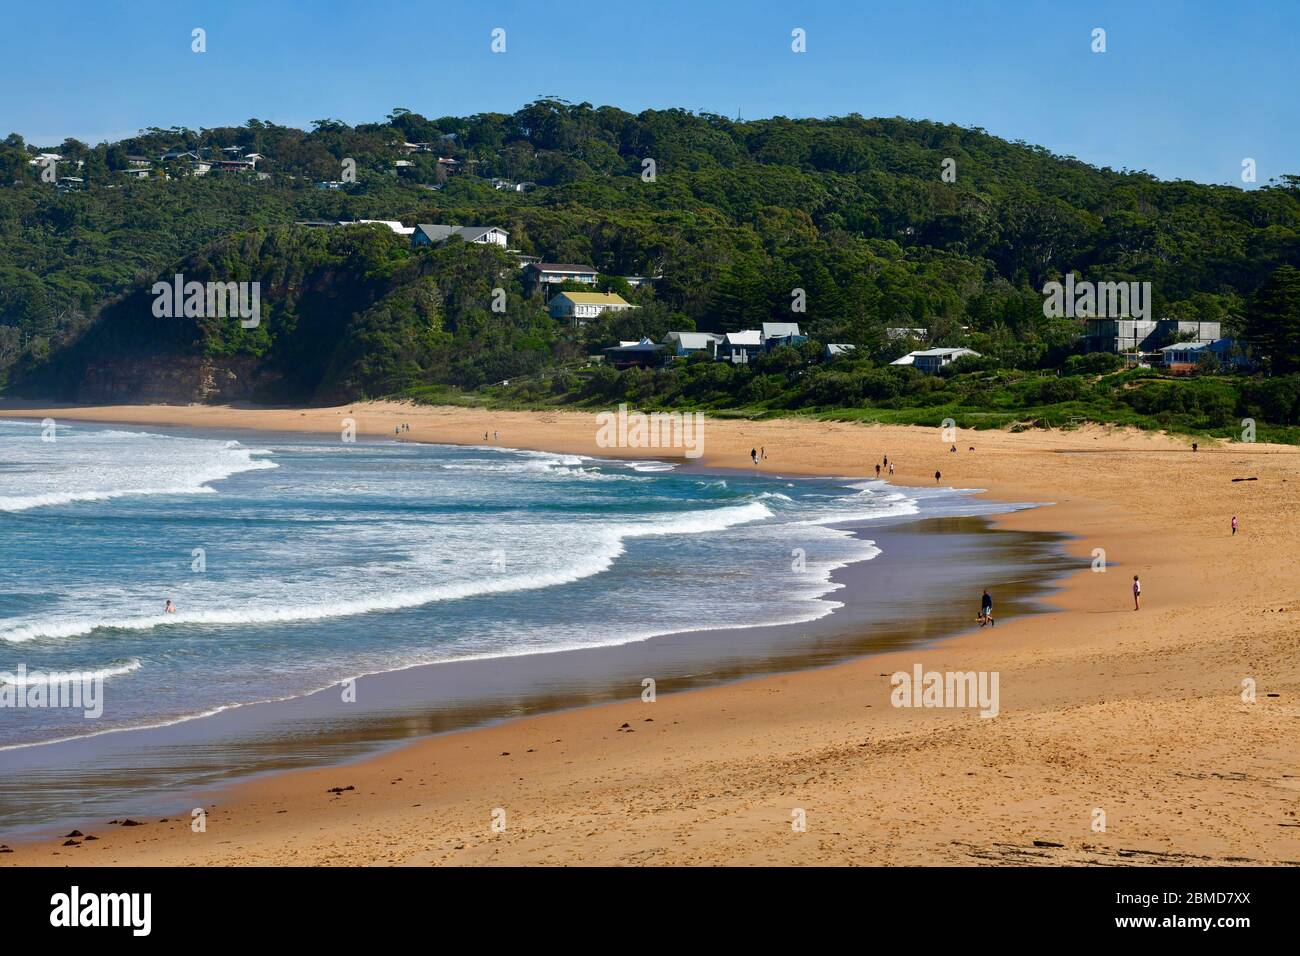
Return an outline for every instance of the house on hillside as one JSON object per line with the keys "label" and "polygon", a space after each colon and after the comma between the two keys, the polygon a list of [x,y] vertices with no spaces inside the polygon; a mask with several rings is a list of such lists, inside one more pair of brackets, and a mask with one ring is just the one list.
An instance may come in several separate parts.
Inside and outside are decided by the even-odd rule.
{"label": "house on hillside", "polygon": [[495,226],[459,226],[432,224],[417,224],[412,234],[412,243],[413,247],[439,244],[457,235],[466,242],[481,244],[494,244],[506,249],[508,242],[508,232]]}
{"label": "house on hillside", "polygon": [[801,334],[798,323],[762,323],[761,330],[762,343],[765,350],[769,351],[775,348],[787,345],[795,345],[807,341],[807,337]]}
{"label": "house on hillside", "polygon": [[551,298],[548,304],[548,309],[551,316],[557,319],[569,319],[580,325],[588,319],[596,318],[607,312],[619,312],[637,308],[615,293],[585,292],[560,292]]}
{"label": "house on hillside", "polygon": [[831,343],[825,345],[822,354],[822,359],[827,360],[832,359],[837,357],[851,354],[856,350],[856,346],[852,344],[843,344]]}
{"label": "house on hillside", "polygon": [[717,359],[723,361],[728,361],[734,364],[748,364],[752,358],[763,351],[763,333],[759,330],[747,330],[725,334],[717,350]]}
{"label": "house on hillside", "polygon": [[646,337],[636,342],[623,341],[617,346],[607,348],[603,350],[607,361],[618,369],[634,367],[656,367],[663,364],[665,346],[651,341]]}
{"label": "house on hillside", "polygon": [[565,282],[593,285],[597,283],[599,274],[595,268],[581,264],[538,262],[525,264],[524,273],[525,283],[530,292],[538,287],[542,290],[544,300],[549,301],[553,288]]}
{"label": "house on hillside", "polygon": [[1214,321],[1185,321],[1174,319],[1144,320],[1126,319],[1090,318],[1085,320],[1084,345],[1087,352],[1129,353],[1158,351],[1162,345],[1176,344],[1176,340],[1206,343],[1215,341],[1221,337],[1221,323]]}
{"label": "house on hillside", "polygon": [[941,348],[913,351],[889,364],[897,366],[905,366],[910,365],[927,374],[935,374],[942,368],[959,358],[970,356],[980,357],[980,354],[968,348],[957,347],[955,348]]}
{"label": "house on hillside", "polygon": [[669,353],[675,357],[682,358],[701,353],[707,354],[711,358],[716,359],[719,347],[724,337],[720,334],[708,332],[680,332],[674,331],[667,334],[663,341]]}
{"label": "house on hillside", "polygon": [[1185,342],[1168,345],[1158,349],[1162,356],[1162,364],[1165,370],[1177,374],[1184,374],[1197,370],[1207,355],[1215,359],[1219,368],[1243,368],[1248,366],[1250,362],[1235,347],[1237,343],[1231,338],[1221,338],[1210,342]]}

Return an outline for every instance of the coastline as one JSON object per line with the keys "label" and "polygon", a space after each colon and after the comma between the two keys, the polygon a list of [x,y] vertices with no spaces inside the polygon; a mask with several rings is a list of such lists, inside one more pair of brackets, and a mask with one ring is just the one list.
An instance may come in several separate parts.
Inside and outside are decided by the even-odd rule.
{"label": "coastline", "polygon": [[[989,499],[1055,502],[996,518],[996,527],[1073,534],[1067,550],[1078,558],[1105,546],[1110,572],[1072,574],[1052,602],[1058,610],[926,646],[660,697],[655,703],[600,704],[418,741],[349,766],[278,774],[242,784],[217,797],[205,835],[183,826],[97,827],[98,844],[60,852],[46,842],[16,846],[4,863],[476,863],[480,862],[685,863],[1293,862],[1300,859],[1295,812],[1296,706],[1295,570],[1270,559],[1284,549],[1295,514],[1284,483],[1297,480],[1298,451],[1283,446],[1218,446],[1192,456],[1184,441],[1093,427],[1066,433],[961,432],[954,455],[931,429],[777,420],[711,421],[702,465],[744,468],[749,446],[768,449],[768,468],[790,474],[863,474],[882,452],[900,462],[895,484],[927,484],[937,466],[946,485],[986,487]],[[480,445],[483,430],[501,432],[500,445],[617,458],[622,450],[595,448],[593,417],[582,413],[525,413],[370,404],[337,409],[279,410],[209,408],[0,409],[0,416],[331,432],[342,414],[353,413],[361,432],[391,435],[393,422],[411,421],[413,440]],[[992,721],[968,711],[891,709],[887,675],[920,662],[927,668],[1000,671],[1003,712]],[[1131,569],[1143,574],[1148,605],[1133,619],[1123,575]],[[1243,520],[1231,562],[1223,561],[1227,506]],[[494,808],[507,808],[511,823],[502,834],[488,828]],[[1239,699],[1244,676],[1260,685],[1256,704]],[[807,811],[807,833],[790,831],[791,808]],[[1108,808],[1106,832],[1093,829],[1094,810]],[[1230,484],[1238,470],[1259,482]],[[622,457],[655,457],[645,450],[623,450]]]}

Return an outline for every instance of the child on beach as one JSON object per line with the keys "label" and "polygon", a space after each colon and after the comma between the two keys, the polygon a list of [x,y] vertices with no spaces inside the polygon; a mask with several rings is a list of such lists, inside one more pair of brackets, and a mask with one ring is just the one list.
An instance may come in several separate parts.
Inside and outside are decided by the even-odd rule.
{"label": "child on beach", "polygon": [[1231,534],[1235,536],[1237,532],[1238,528],[1238,518],[1234,515],[1231,519]]}
{"label": "child on beach", "polygon": [[992,614],[992,599],[986,587],[983,592],[980,612],[977,619],[981,628],[987,624],[993,627],[995,623]]}
{"label": "child on beach", "polygon": [[1138,575],[1135,574],[1133,578],[1133,587],[1134,609],[1136,612],[1140,607],[1141,586]]}

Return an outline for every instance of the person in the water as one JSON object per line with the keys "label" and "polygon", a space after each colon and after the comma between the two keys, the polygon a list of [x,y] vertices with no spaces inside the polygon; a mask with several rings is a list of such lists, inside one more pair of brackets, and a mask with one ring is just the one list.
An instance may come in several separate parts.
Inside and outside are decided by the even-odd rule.
{"label": "person in the water", "polygon": [[176,613],[176,608],[172,601],[173,600],[168,599],[165,604],[165,613]]}

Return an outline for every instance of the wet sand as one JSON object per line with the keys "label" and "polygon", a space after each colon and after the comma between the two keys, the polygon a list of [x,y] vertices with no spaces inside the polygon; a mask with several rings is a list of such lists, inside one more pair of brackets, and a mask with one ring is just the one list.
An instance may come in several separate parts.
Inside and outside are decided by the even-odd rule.
{"label": "wet sand", "polygon": [[[0,859],[7,864],[551,864],[1300,863],[1300,704],[1300,635],[1296,599],[1300,565],[1293,560],[1300,458],[1294,447],[1203,443],[1196,455],[1181,438],[1096,428],[1065,432],[960,432],[955,455],[935,430],[780,420],[767,422],[710,421],[704,465],[744,468],[750,446],[767,447],[767,469],[792,474],[867,474],[883,452],[900,462],[895,482],[929,484],[939,468],[945,485],[986,488],[993,499],[1055,503],[997,518],[997,528],[1072,534],[1065,546],[1081,567],[1051,599],[1053,610],[917,648],[894,650],[830,666],[696,689],[507,720],[480,729],[426,738],[341,767],[270,774],[212,795],[205,832],[151,817],[143,827],[81,826],[102,839],[67,849],[50,840],[21,844]],[[351,412],[362,431],[379,435],[405,420],[412,439],[481,444],[483,431],[500,431],[503,446],[646,458],[646,450],[597,449],[592,416],[370,405],[339,409],[281,410],[159,407],[28,411],[35,415],[124,422],[331,431]],[[986,720],[970,709],[890,707],[890,673],[924,669],[998,672],[1001,713]],[[1131,610],[1131,573],[1143,576],[1144,607]],[[1085,569],[1096,549],[1104,549],[1105,573]],[[1243,531],[1230,538],[1227,520],[1236,514]]]}

